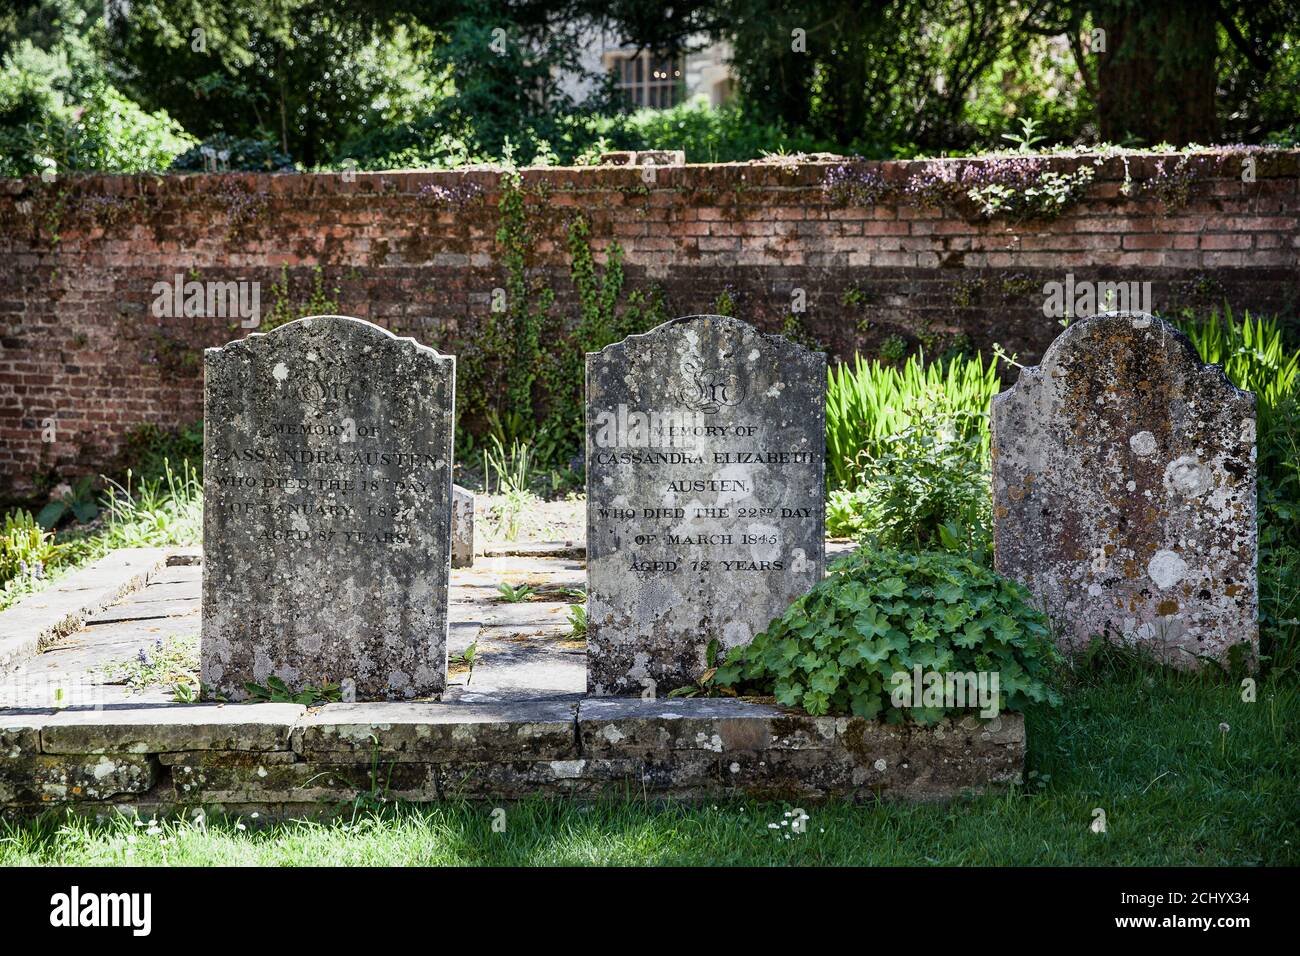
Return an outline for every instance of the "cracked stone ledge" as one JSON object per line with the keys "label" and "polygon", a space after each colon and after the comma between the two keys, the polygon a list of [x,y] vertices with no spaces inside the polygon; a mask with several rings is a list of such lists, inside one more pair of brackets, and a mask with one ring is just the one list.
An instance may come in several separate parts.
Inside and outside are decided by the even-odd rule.
{"label": "cracked stone ledge", "polygon": [[395,702],[332,704],[310,709],[291,704],[173,705],[85,710],[0,712],[0,813],[22,816],[57,805],[90,812],[199,808],[276,817],[323,813],[361,793],[378,791],[393,799],[428,801],[450,798],[515,799],[534,793],[597,796],[631,792],[685,800],[740,796],[817,801],[825,798],[937,800],[1004,787],[1020,781],[1026,752],[1022,716],[951,718],[933,726],[895,725],[849,717],[813,717],[758,703],[727,699],[654,700],[604,698],[575,701],[546,700],[490,704]]}

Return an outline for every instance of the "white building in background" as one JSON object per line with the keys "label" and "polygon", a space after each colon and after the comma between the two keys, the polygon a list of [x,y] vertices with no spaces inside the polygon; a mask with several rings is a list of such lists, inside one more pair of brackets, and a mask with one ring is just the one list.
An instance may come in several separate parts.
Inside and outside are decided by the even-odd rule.
{"label": "white building in background", "polygon": [[[730,47],[726,42],[718,42],[671,59],[618,42],[615,36],[601,32],[593,35],[585,46],[581,59],[582,69],[588,73],[613,75],[616,87],[626,96],[630,108],[667,108],[702,95],[713,108],[726,103],[734,93],[734,78],[729,65]],[[560,81],[561,87],[579,103],[593,91],[594,83],[589,75],[567,74]]]}

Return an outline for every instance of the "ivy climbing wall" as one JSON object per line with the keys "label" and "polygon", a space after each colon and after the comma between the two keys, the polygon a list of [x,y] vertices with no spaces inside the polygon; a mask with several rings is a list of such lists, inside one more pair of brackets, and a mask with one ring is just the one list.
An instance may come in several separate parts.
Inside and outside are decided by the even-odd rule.
{"label": "ivy climbing wall", "polygon": [[126,176],[0,181],[0,500],[38,491],[51,481],[111,467],[129,431],[143,423],[179,425],[202,418],[201,350],[305,314],[333,311],[364,318],[462,358],[458,400],[471,431],[513,410],[544,417],[550,404],[565,402],[564,429],[580,402],[580,350],[669,316],[727,312],[842,357],[858,350],[895,359],[921,347],[930,355],[1000,345],[1034,361],[1061,328],[1047,284],[1149,283],[1150,308],[1167,315],[1229,305],[1295,320],[1300,298],[1300,152],[1251,149],[1180,154],[1032,157],[878,163],[790,160],[667,168],[530,169],[515,177],[492,170],[420,173]]}

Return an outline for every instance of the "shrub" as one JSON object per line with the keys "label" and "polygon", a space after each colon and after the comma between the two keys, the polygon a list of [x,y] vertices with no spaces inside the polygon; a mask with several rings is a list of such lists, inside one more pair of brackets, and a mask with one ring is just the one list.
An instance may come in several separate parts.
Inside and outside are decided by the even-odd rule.
{"label": "shrub", "polygon": [[201,480],[203,469],[203,421],[197,421],[190,424],[173,428],[148,423],[137,426],[128,431],[119,458],[119,476],[124,479],[128,470],[140,481],[164,479],[169,467],[182,469],[193,468]]}
{"label": "shrub", "polygon": [[418,169],[430,168],[446,169],[490,161],[488,157],[477,152],[465,138],[448,132],[442,124],[429,119],[415,122],[401,122],[370,131],[344,144],[333,162],[337,166],[349,161],[359,170]]}
{"label": "shrub", "polygon": [[688,161],[695,163],[715,163],[751,160],[769,153],[810,152],[828,148],[827,144],[801,132],[792,132],[775,123],[758,120],[735,105],[712,109],[702,96],[668,109],[644,109],[595,121],[595,135],[605,137],[611,149],[645,149],[684,150]]}
{"label": "shrub", "polygon": [[261,172],[291,170],[295,168],[293,161],[288,155],[278,150],[274,143],[257,139],[236,137],[226,134],[219,134],[209,138],[187,150],[174,159],[170,168],[177,171],[252,171]]}
{"label": "shrub", "polygon": [[991,501],[988,462],[977,438],[960,439],[947,435],[936,436],[921,427],[910,427],[858,456],[859,472],[853,488],[831,491],[828,502],[827,529],[833,536],[851,536],[878,546],[908,550],[964,550],[984,558],[991,546]]}
{"label": "shrub", "polygon": [[[904,689],[910,699],[914,669],[941,674],[974,672],[997,673],[998,710],[1022,710],[1033,701],[1058,705],[1060,697],[1048,682],[1061,657],[1050,639],[1045,617],[1031,606],[1027,590],[964,557],[940,553],[909,554],[872,549],[859,551],[833,564],[829,576],[798,600],[750,644],[733,649],[709,681],[716,686],[773,694],[782,705],[802,708],[811,714],[846,713],[898,723],[906,718],[905,710],[889,706],[895,689]],[[958,708],[930,706],[911,709],[914,720],[927,724]]]}
{"label": "shrub", "polygon": [[[52,163],[56,173],[67,170],[135,173],[166,169],[174,157],[195,142],[166,112],[148,113],[111,86],[100,82],[90,88],[80,102],[64,106],[57,97],[47,97],[37,106],[38,114],[22,126],[7,126],[0,135],[0,174],[14,176],[41,172]],[[7,112],[1,101],[0,114]]]}
{"label": "shrub", "polygon": [[826,408],[828,479],[832,487],[855,488],[861,480],[858,456],[864,452],[877,456],[886,452],[894,437],[913,427],[927,429],[936,437],[946,434],[962,442],[974,439],[980,455],[987,458],[989,436],[987,415],[991,398],[1002,389],[994,361],[985,366],[982,357],[956,357],[946,362],[926,363],[923,355],[911,356],[900,369],[856,356],[852,366],[845,362],[829,370]]}

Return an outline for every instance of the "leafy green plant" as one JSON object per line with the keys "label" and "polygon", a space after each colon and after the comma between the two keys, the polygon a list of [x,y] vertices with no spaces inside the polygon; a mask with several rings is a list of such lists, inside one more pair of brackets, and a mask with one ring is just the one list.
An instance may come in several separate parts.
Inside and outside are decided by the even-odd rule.
{"label": "leafy green plant", "polygon": [[[705,653],[706,668],[699,680],[694,683],[673,689],[667,696],[671,698],[692,698],[702,696],[715,696],[719,689],[714,683],[714,678],[722,659],[720,642],[715,638],[710,640],[706,646]],[[722,692],[734,697],[734,691],[724,690]]]}
{"label": "leafy green plant", "polygon": [[[203,503],[201,483],[192,467],[184,466],[180,474],[173,470],[169,461],[164,460],[162,477],[135,483],[133,473],[129,468],[122,483],[109,480],[109,488],[102,500],[103,520],[88,528],[76,524],[56,535],[42,528],[30,514],[17,512],[7,516],[4,536],[0,538],[0,567],[18,568],[19,574],[7,579],[0,573],[0,609],[6,608],[24,596],[48,585],[54,577],[80,567],[119,548],[198,544],[201,536]],[[40,532],[39,541],[32,529]]]}
{"label": "leafy green plant", "polygon": [[489,447],[483,450],[483,467],[485,490],[488,494],[506,494],[527,492],[533,482],[532,451],[528,443],[515,439],[507,448],[499,435],[494,433],[488,436]]}
{"label": "leafy green plant", "polygon": [[83,523],[91,522],[98,516],[99,512],[92,476],[83,476],[61,497],[46,504],[39,513],[36,520],[43,528],[53,529],[69,515]]}
{"label": "leafy green plant", "polygon": [[526,585],[513,586],[506,582],[497,584],[497,589],[501,600],[507,603],[519,603],[529,600],[536,592],[536,588]]}
{"label": "leafy green plant", "polygon": [[[896,723],[908,717],[903,709],[891,707],[891,693],[918,668],[931,673],[998,673],[998,710],[1022,710],[1032,703],[1060,704],[1052,671],[1061,662],[1042,614],[1031,606],[1028,590],[965,557],[944,553],[902,553],[863,548],[833,564],[828,575],[749,644],[731,650],[710,683],[743,692],[772,693],[779,703],[815,714],[849,714]],[[939,707],[909,708],[912,719],[929,723],[950,711]]]}
{"label": "leafy green plant", "polygon": [[252,700],[263,702],[296,703],[307,706],[312,706],[319,703],[338,702],[342,697],[340,685],[327,683],[319,687],[310,683],[304,684],[301,691],[293,693],[278,676],[269,676],[265,685],[261,685],[254,682],[245,682],[245,688]]}
{"label": "leafy green plant", "polygon": [[991,544],[991,513],[988,462],[977,438],[958,439],[952,433],[936,435],[919,426],[912,426],[859,454],[859,472],[853,488],[832,490],[828,500],[827,529],[833,536],[851,536],[882,547],[910,550],[961,550],[986,560]]}
{"label": "leafy green plant", "polygon": [[472,667],[477,655],[477,639],[468,645],[462,652],[449,655],[449,664],[467,667]]}
{"label": "leafy green plant", "polygon": [[991,398],[1002,389],[994,361],[986,365],[980,356],[958,356],[946,362],[927,363],[923,355],[911,356],[900,369],[856,355],[852,364],[844,363],[829,368],[826,413],[828,481],[831,487],[856,487],[860,474],[857,464],[860,453],[882,454],[890,438],[913,426],[931,428],[934,435],[949,431],[956,440],[978,439],[980,455],[987,456],[988,440],[987,412]]}
{"label": "leafy green plant", "polygon": [[463,456],[478,445],[483,436],[494,437],[506,448],[517,442],[528,445],[540,469],[567,472],[583,444],[585,354],[664,322],[667,318],[663,295],[655,285],[625,293],[622,249],[615,241],[606,246],[603,269],[595,262],[587,219],[577,216],[568,225],[566,246],[570,257],[570,274],[578,301],[577,323],[551,309],[555,292],[527,274],[532,250],[528,196],[516,172],[508,172],[501,180],[500,218],[497,239],[506,276],[504,296],[493,299],[493,308],[473,337],[455,343],[458,359],[458,448]]}
{"label": "leafy green plant", "polygon": [[141,481],[133,491],[133,474],[129,469],[124,483],[109,482],[109,489],[104,501],[106,524],[102,544],[109,550],[124,547],[147,547],[174,544],[191,544],[199,542],[202,525],[202,484],[192,465],[184,464],[180,473],[173,470],[170,461],[165,461],[163,478]]}
{"label": "leafy green plant", "polygon": [[489,445],[483,452],[485,492],[500,497],[490,505],[490,513],[497,536],[509,541],[517,540],[520,530],[520,523],[523,512],[537,503],[538,497],[531,491],[532,475],[532,449],[525,441],[513,440],[508,451],[497,434],[488,435]]}
{"label": "leafy green plant", "polygon": [[1292,681],[1300,669],[1300,546],[1275,540],[1266,544],[1261,536],[1259,564],[1260,657],[1275,677],[1287,673]]}
{"label": "leafy green plant", "polygon": [[585,604],[571,604],[568,608],[568,620],[570,627],[570,638],[585,637],[587,630],[587,610]]}
{"label": "leafy green plant", "polygon": [[1021,117],[1019,121],[1021,129],[1019,133],[1001,133],[1001,138],[1007,140],[1017,147],[1018,151],[1022,153],[1031,153],[1037,144],[1046,140],[1046,137],[1036,134],[1040,123],[1032,117]]}
{"label": "leafy green plant", "polygon": [[12,129],[6,121],[15,101],[30,101],[30,90],[5,89],[6,83],[0,85],[0,175],[22,175],[41,172],[94,171],[135,173],[166,169],[174,157],[196,141],[164,111],[149,113],[108,83],[96,80],[72,102],[64,102],[61,95],[43,98],[39,104],[25,103],[34,114],[27,123]]}
{"label": "leafy green plant", "polygon": [[908,347],[907,340],[900,335],[895,334],[885,337],[880,346],[880,354],[882,359],[892,363],[901,361],[906,357]]}

